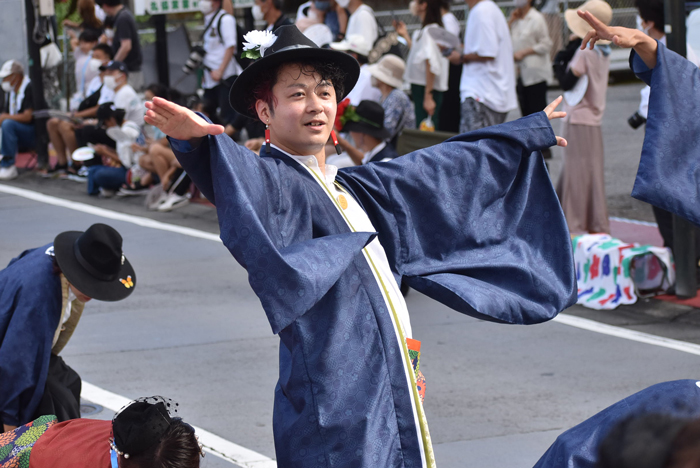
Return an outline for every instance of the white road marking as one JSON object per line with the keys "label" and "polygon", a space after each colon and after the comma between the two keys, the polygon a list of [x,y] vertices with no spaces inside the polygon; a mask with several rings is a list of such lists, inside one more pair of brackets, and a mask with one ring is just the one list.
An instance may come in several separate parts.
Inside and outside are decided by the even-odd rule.
{"label": "white road marking", "polygon": [[[120,213],[86,204],[67,200],[16,187],[0,184],[0,192],[18,196],[41,202],[107,218],[131,223],[144,227],[173,232],[193,237],[221,242],[219,236],[199,230],[160,222],[146,218]],[[570,315],[560,314],[553,321],[570,326],[594,332],[638,342],[671,349],[700,356],[700,345],[680,341],[609,325]],[[233,443],[200,428],[195,428],[208,452],[247,468],[272,468],[277,466],[274,460]],[[83,382],[83,397],[116,412],[130,400],[87,383]],[[619,218],[610,218],[618,221],[656,227],[656,224]]]}
{"label": "white road marking", "polygon": [[609,220],[614,221],[626,223],[639,225],[658,228],[658,227],[657,223],[642,221],[616,217],[609,217]]}
{"label": "white road marking", "polygon": [[598,333],[643,343],[671,349],[695,355],[700,355],[700,345],[658,336],[628,329],[609,325],[580,317],[564,314],[559,314],[553,321],[570,326]]}
{"label": "white road marking", "polygon": [[[224,439],[199,427],[193,425],[200,442],[204,447],[205,451],[225,460],[246,468],[277,468],[276,462],[270,458]],[[122,408],[132,400],[117,394],[108,391],[84,381],[83,380],[82,385],[81,397],[92,402],[116,412]]]}
{"label": "white road marking", "polygon": [[67,200],[33,191],[6,185],[0,184],[0,192],[18,196],[40,202],[106,218],[130,223],[144,227],[177,233],[193,237],[221,242],[219,235],[195,229],[164,223],[147,218],[122,213],[93,206],[88,204]]}

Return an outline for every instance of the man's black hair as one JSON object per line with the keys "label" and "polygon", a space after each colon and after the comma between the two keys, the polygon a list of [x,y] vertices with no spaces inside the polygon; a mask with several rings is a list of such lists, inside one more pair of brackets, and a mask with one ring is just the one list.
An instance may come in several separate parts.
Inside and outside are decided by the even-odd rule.
{"label": "man's black hair", "polygon": [[79,38],[78,38],[80,42],[96,42],[99,40],[99,36],[98,32],[92,29],[86,29],[80,33]]}
{"label": "man's black hair", "polygon": [[635,5],[639,12],[640,17],[645,21],[654,23],[654,29],[661,33],[664,32],[665,19],[664,0],[635,0]]}
{"label": "man's black hair", "polygon": [[104,22],[103,21],[103,26],[106,28],[113,28],[114,24],[114,20],[115,20],[114,16],[110,15],[108,15],[107,17],[106,15]]}
{"label": "man's black hair", "polygon": [[122,0],[103,0],[103,5],[111,7],[115,7],[120,5],[122,4]]}
{"label": "man's black hair", "polygon": [[94,48],[93,46],[93,51],[96,50],[100,50],[106,54],[109,58],[109,60],[113,60],[114,58],[114,53],[111,47],[107,44],[101,43],[102,44],[97,44]]}

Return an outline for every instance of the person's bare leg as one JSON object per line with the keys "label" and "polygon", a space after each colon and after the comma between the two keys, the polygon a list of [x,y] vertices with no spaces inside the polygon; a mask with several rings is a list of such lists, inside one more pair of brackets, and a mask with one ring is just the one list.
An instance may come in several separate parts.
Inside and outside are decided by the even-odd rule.
{"label": "person's bare leg", "polygon": [[168,170],[170,166],[169,157],[168,152],[172,153],[172,151],[160,145],[153,145],[149,150],[149,154],[156,173],[158,174],[159,178],[163,179]]}
{"label": "person's bare leg", "polygon": [[50,141],[56,152],[57,160],[57,165],[64,165],[67,163],[66,152],[66,148],[62,137],[59,128],[61,120],[57,118],[52,118],[47,121],[47,132],[48,132]]}
{"label": "person's bare leg", "polygon": [[69,122],[63,120],[59,128],[69,156],[76,150],[78,146],[74,126]]}

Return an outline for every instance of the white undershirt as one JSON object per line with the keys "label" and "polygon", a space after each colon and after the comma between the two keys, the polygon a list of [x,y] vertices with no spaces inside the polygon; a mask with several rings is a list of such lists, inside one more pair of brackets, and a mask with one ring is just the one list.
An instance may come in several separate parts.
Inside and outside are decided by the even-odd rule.
{"label": "white undershirt", "polygon": [[386,147],[386,142],[384,141],[379,144],[379,145],[375,146],[372,150],[366,153],[365,154],[362,160],[362,164],[364,165],[369,163],[372,158]]}
{"label": "white undershirt", "polygon": [[[338,210],[344,217],[350,228],[355,232],[377,232],[366,213],[352,196],[334,184],[337,172],[337,167],[327,164],[325,166],[325,174],[321,173],[318,162],[314,156],[295,156],[281,150],[278,146],[272,145],[278,150],[286,154],[303,166],[312,174],[317,182],[322,185]],[[376,237],[368,246],[363,249],[363,253],[378,284],[388,311],[393,320],[393,314],[390,313],[392,304],[399,320],[399,324],[405,337],[412,338],[412,333],[409,315],[405,301],[389,265],[384,249]],[[344,196],[348,204],[346,209],[339,208],[338,199],[340,195]],[[389,297],[385,297],[387,292]]]}

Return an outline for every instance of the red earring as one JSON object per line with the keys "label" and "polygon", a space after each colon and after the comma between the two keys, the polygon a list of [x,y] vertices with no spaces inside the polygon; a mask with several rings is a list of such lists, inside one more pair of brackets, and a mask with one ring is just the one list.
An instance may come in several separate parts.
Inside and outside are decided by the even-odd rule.
{"label": "red earring", "polygon": [[342,152],[342,148],[341,148],[334,130],[332,130],[331,133],[331,137],[335,147],[337,153],[339,156]]}
{"label": "red earring", "polygon": [[269,124],[270,123],[266,124],[265,135],[265,149],[266,153],[270,153],[270,135]]}

